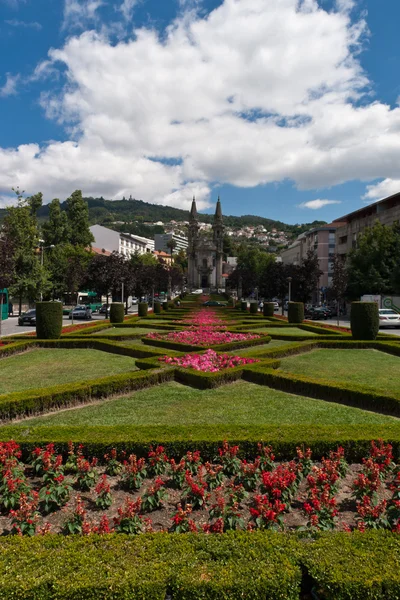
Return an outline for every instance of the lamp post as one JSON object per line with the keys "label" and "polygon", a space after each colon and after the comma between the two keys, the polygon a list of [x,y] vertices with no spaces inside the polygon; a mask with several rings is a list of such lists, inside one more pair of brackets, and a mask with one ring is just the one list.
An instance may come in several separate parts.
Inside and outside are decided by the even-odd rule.
{"label": "lamp post", "polygon": [[292,277],[288,277],[287,279],[288,283],[288,302],[291,302],[291,289]]}
{"label": "lamp post", "polygon": [[[41,245],[39,246],[41,253],[41,265],[43,268],[44,260],[44,249],[48,249],[56,247],[54,246],[56,245],[52,244],[48,246],[43,246],[44,242],[45,241],[40,239],[39,242]],[[40,295],[40,300],[42,303],[43,299],[43,294],[41,290]]]}

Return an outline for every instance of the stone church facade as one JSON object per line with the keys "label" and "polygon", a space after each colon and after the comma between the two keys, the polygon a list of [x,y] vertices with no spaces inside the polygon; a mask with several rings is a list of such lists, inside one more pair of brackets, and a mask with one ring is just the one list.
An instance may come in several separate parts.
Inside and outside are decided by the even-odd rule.
{"label": "stone church facade", "polygon": [[201,234],[199,230],[200,229],[195,199],[193,198],[190,214],[189,222],[188,245],[188,286],[192,289],[210,289],[214,288],[222,290],[224,283],[222,276],[223,248],[223,241],[224,229],[220,199],[218,197],[212,228],[212,235],[205,234]]}

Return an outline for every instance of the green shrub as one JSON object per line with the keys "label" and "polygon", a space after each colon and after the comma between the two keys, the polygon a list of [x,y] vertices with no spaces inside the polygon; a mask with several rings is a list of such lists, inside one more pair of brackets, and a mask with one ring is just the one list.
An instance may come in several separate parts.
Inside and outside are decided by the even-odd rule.
{"label": "green shrub", "polygon": [[122,303],[111,303],[110,310],[110,323],[123,323],[124,321],[124,304]]}
{"label": "green shrub", "polygon": [[288,305],[288,322],[291,323],[302,323],[304,319],[304,304],[301,302],[289,302]]}
{"label": "green shrub", "polygon": [[159,302],[155,302],[154,305],[154,314],[160,314],[161,312],[161,303]]}
{"label": "green shrub", "polygon": [[38,339],[57,339],[61,336],[62,326],[62,302],[36,302],[36,331]]}
{"label": "green shrub", "polygon": [[268,317],[274,316],[274,303],[272,302],[264,302],[263,307],[263,316]]}
{"label": "green shrub", "polygon": [[354,339],[363,340],[375,340],[379,331],[379,318],[378,305],[374,302],[352,302],[351,306],[350,323],[352,335]]}
{"label": "green shrub", "polygon": [[250,313],[253,314],[257,314],[258,312],[258,303],[256,302],[250,302]]}
{"label": "green shrub", "polygon": [[138,316],[141,317],[146,317],[148,313],[148,304],[144,302],[140,302],[138,306]]}
{"label": "green shrub", "polygon": [[242,300],[240,306],[241,310],[243,311],[247,311],[247,301]]}
{"label": "green shrub", "polygon": [[164,311],[167,311],[169,307],[168,305],[168,301],[164,301],[162,304]]}

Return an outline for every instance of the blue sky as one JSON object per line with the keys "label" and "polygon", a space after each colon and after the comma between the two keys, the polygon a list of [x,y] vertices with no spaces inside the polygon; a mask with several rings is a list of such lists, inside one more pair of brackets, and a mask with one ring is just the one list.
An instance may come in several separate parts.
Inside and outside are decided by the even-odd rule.
{"label": "blue sky", "polygon": [[328,221],[400,190],[400,108],[399,49],[396,30],[400,17],[400,3],[396,0],[145,0],[0,0],[0,207],[12,203],[11,186],[19,186],[30,194],[42,190],[46,201],[67,197],[75,188],[81,188],[84,194],[115,199],[125,196],[187,208],[194,193],[202,210],[209,211],[220,193],[225,214],[255,214],[292,223],[322,219]]}

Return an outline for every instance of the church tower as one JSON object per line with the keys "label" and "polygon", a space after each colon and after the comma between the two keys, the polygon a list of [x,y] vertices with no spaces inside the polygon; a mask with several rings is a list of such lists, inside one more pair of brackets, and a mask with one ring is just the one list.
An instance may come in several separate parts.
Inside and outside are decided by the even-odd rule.
{"label": "church tower", "polygon": [[189,218],[188,237],[188,284],[189,288],[198,288],[199,284],[198,283],[197,260],[197,256],[199,236],[199,227],[197,209],[194,195],[193,197]]}
{"label": "church tower", "polygon": [[213,238],[215,249],[215,253],[216,281],[216,285],[217,289],[223,288],[222,275],[223,247],[223,243],[224,229],[221,204],[219,196],[218,196],[212,229],[213,229]]}

